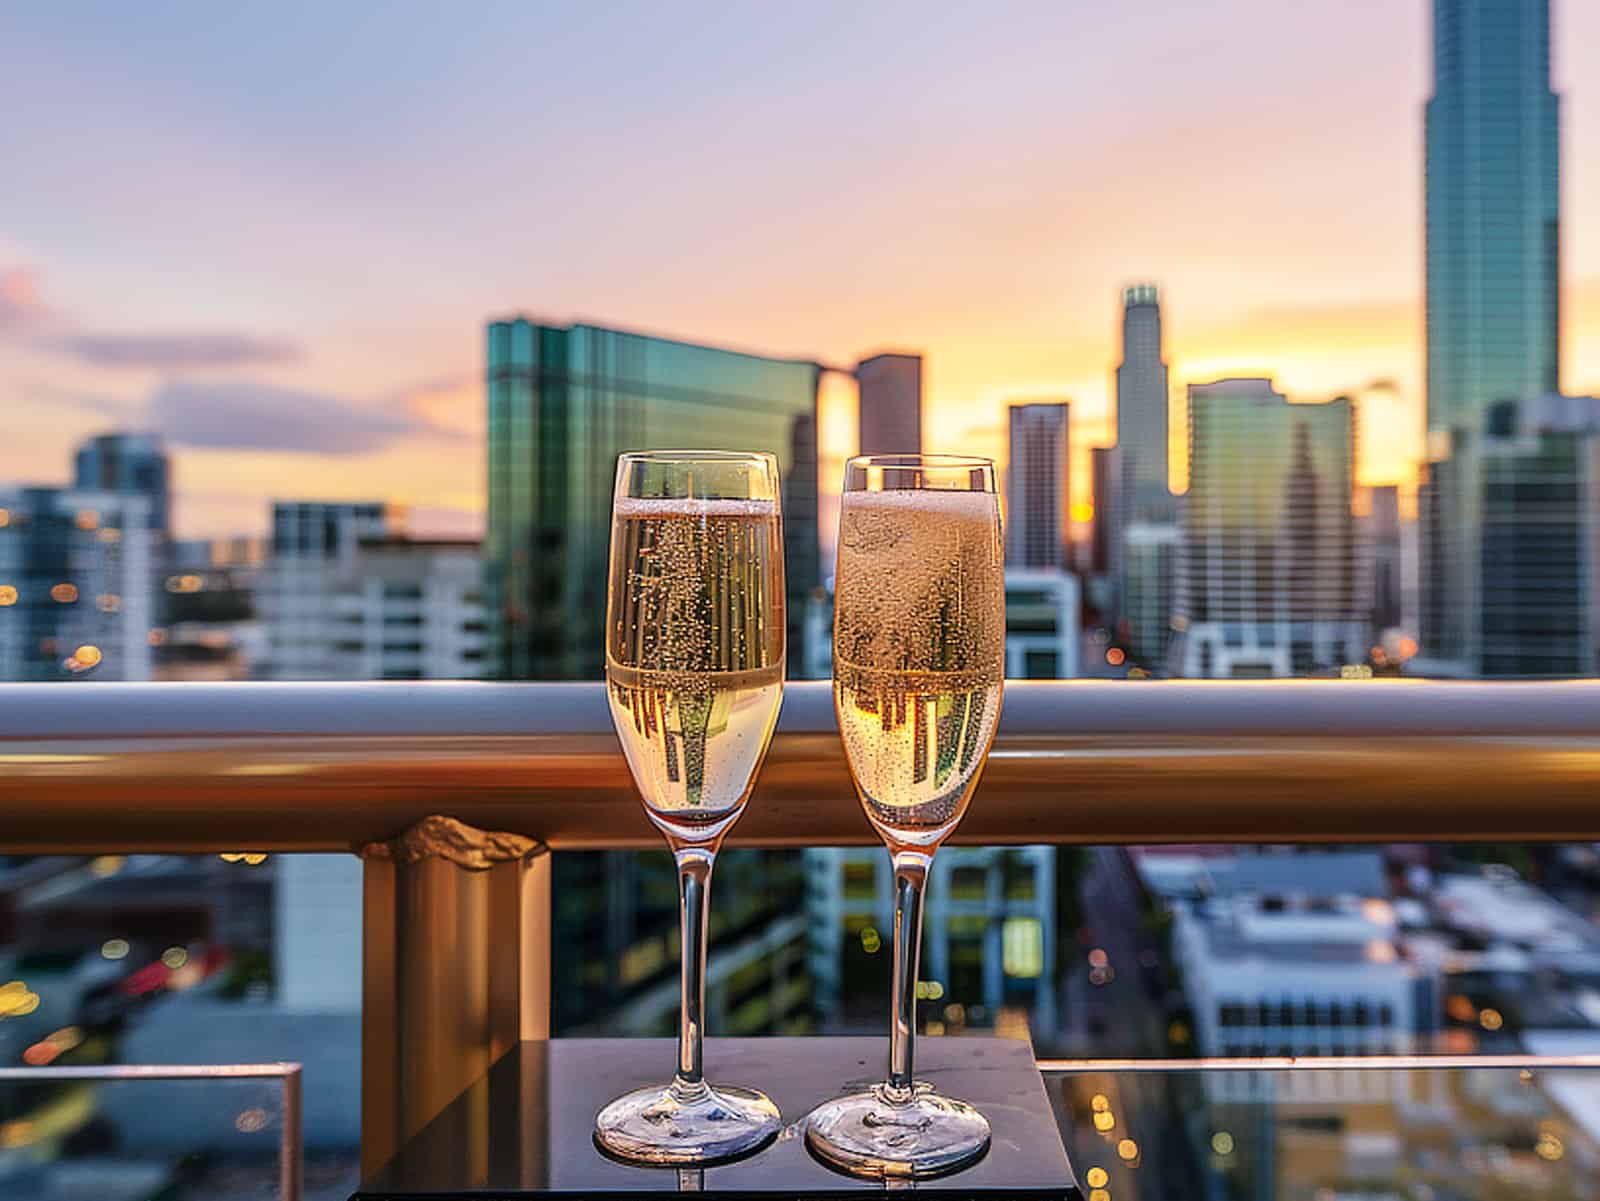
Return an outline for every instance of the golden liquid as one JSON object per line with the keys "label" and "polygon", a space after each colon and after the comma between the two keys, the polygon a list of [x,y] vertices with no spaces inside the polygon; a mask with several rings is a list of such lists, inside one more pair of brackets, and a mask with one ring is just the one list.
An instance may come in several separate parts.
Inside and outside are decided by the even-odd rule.
{"label": "golden liquid", "polygon": [[781,533],[776,505],[769,502],[682,500],[620,500],[613,513],[606,671],[612,718],[635,781],[654,821],[668,833],[688,840],[709,840],[725,832],[744,806],[769,743],[780,707],[784,665],[785,603]]}
{"label": "golden liquid", "polygon": [[1005,624],[1003,564],[995,496],[984,492],[907,491],[845,493],[842,502],[837,572],[834,647],[835,708],[847,758],[864,810],[892,848],[938,846],[962,817],[997,728],[1003,689]]}

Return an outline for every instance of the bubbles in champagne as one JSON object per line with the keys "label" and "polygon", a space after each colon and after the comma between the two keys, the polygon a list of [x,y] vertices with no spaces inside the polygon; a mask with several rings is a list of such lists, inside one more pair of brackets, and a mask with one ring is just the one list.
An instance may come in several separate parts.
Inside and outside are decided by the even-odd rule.
{"label": "bubbles in champagne", "polygon": [[614,508],[606,672],[613,720],[636,783],[658,822],[687,838],[723,829],[742,806],[771,736],[781,698],[785,619],[781,540],[776,506],[770,502],[717,500],[622,500]]}
{"label": "bubbles in champagne", "polygon": [[842,502],[835,617],[834,662],[836,711],[849,763],[867,814],[893,844],[936,846],[959,820],[992,740],[1000,712],[1004,656],[1004,584],[996,498],[989,493],[910,490],[846,493]]}

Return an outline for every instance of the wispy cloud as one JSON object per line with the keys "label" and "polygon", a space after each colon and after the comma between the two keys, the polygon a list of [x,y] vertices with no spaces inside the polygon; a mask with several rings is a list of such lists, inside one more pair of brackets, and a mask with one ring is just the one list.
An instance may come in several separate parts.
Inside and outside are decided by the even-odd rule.
{"label": "wispy cloud", "polygon": [[0,261],[0,337],[45,354],[68,358],[89,366],[108,369],[139,369],[166,372],[270,367],[298,363],[306,357],[305,347],[291,339],[254,333],[222,330],[114,331],[96,328],[46,301],[41,271],[25,263]]}
{"label": "wispy cloud", "polygon": [[51,348],[91,366],[110,368],[135,368],[170,371],[289,365],[304,359],[304,348],[288,339],[219,331],[195,331],[168,333],[127,333],[81,332],[58,336],[45,343]]}
{"label": "wispy cloud", "polygon": [[439,427],[401,405],[362,405],[325,392],[280,387],[255,381],[205,381],[177,380],[160,385],[149,397],[147,421],[176,446],[349,454],[373,452],[400,438],[420,434],[456,441],[461,434]]}

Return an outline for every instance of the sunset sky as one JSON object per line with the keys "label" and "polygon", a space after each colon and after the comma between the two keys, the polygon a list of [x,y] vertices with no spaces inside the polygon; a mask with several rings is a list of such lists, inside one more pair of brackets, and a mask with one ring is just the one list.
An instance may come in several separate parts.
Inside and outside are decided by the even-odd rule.
{"label": "sunset sky", "polygon": [[[1358,395],[1364,482],[1408,480],[1421,447],[1421,106],[1429,89],[1428,0],[1005,3],[949,9],[913,3],[710,4],[125,4],[9,4],[0,11],[0,386],[10,434],[0,442],[0,480],[64,480],[73,443],[100,429],[155,426],[174,450],[181,536],[261,531],[269,498],[382,498],[413,505],[424,529],[474,531],[483,519],[482,322],[510,312],[577,319],[843,365],[880,348],[920,349],[927,357],[925,448],[1003,451],[1003,406],[1012,399],[1071,398],[1076,448],[1109,441],[1120,286],[1149,279],[1162,285],[1174,385],[1235,373],[1269,374],[1295,399]],[[1564,383],[1569,392],[1600,390],[1600,3],[1557,0],[1557,87],[1564,93]],[[853,448],[848,404],[831,404],[824,431],[830,465]]]}

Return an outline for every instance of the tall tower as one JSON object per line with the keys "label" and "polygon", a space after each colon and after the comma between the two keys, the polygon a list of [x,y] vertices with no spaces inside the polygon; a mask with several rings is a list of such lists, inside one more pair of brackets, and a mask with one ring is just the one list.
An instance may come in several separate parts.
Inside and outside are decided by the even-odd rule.
{"label": "tall tower", "polygon": [[859,391],[858,428],[860,455],[915,453],[921,452],[922,382],[922,357],[916,354],[900,353],[882,353],[859,361],[855,370]]}
{"label": "tall tower", "polygon": [[1434,0],[1434,93],[1426,109],[1426,274],[1428,471],[1420,491],[1422,671],[1474,675],[1482,671],[1484,586],[1480,551],[1484,534],[1482,457],[1489,410],[1499,402],[1521,403],[1559,390],[1559,101],[1550,85],[1550,0]]}
{"label": "tall tower", "polygon": [[1168,370],[1162,356],[1162,332],[1159,296],[1156,286],[1142,283],[1123,290],[1123,360],[1116,372],[1118,446],[1122,481],[1122,510],[1115,519],[1124,528],[1137,522],[1165,522],[1174,519],[1175,507],[1168,482]]}
{"label": "tall tower", "polygon": [[1427,421],[1429,430],[1480,430],[1487,405],[1503,400],[1518,401],[1559,390],[1559,99],[1550,86],[1550,0],[1434,0],[1434,93],[1426,108]]}
{"label": "tall tower", "polygon": [[1069,487],[1068,467],[1069,405],[1063,402],[1012,405],[1009,409],[1009,455],[1007,475],[1007,564],[1024,568],[1061,568],[1064,563]]}

